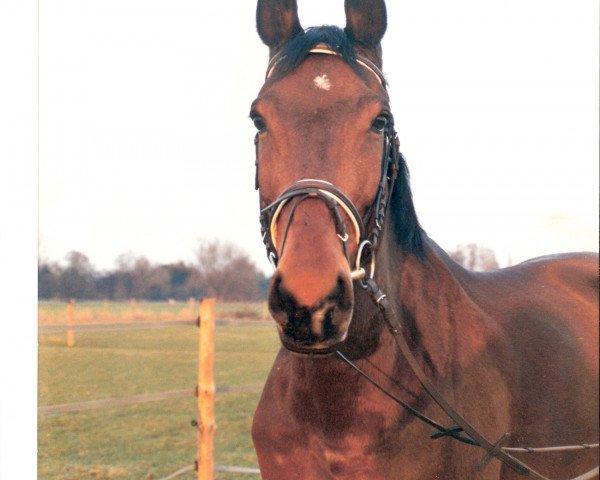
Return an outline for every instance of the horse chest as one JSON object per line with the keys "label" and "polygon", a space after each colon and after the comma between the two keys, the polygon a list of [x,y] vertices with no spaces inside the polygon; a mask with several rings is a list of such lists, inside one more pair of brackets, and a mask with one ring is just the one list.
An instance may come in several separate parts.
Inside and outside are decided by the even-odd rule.
{"label": "horse chest", "polygon": [[[310,412],[299,418],[292,411],[270,402],[260,406],[254,422],[264,422],[261,437],[254,436],[255,446],[264,480],[277,480],[285,478],[291,480],[385,480],[400,479],[427,480],[447,478],[441,475],[445,467],[435,461],[443,456],[437,444],[426,449],[415,439],[426,438],[427,433],[422,426],[410,421],[408,427],[399,423],[393,407],[388,406],[388,415],[374,409],[356,410],[340,414],[340,418],[327,424],[320,422],[318,412],[314,411],[312,420],[307,422]],[[415,466],[415,459],[419,459],[419,465]]]}
{"label": "horse chest", "polygon": [[276,367],[267,385],[255,416],[253,431],[254,442],[264,479],[319,479],[344,480],[369,478],[371,480],[390,479],[385,473],[388,459],[381,439],[392,437],[397,429],[398,410],[379,396],[365,395],[364,386],[355,382],[345,383],[335,376],[311,382],[278,374]]}
{"label": "horse chest", "polygon": [[379,429],[370,427],[365,423],[360,422],[363,428],[361,430],[356,421],[343,429],[340,424],[333,423],[329,429],[326,425],[318,425],[314,422],[299,423],[290,411],[288,417],[279,417],[276,422],[272,416],[268,425],[264,425],[261,438],[253,437],[263,478],[267,480],[281,479],[330,480],[354,480],[359,479],[382,480],[386,478],[381,472],[380,457],[377,451],[378,435]]}

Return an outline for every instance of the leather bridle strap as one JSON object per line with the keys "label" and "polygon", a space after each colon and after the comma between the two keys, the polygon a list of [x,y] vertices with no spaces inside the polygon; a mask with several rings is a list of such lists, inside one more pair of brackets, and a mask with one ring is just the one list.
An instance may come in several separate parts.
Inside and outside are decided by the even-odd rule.
{"label": "leather bridle strap", "polygon": [[[364,371],[356,365],[338,350],[334,352],[339,358],[380,391],[405,409],[411,414],[420,420],[436,429],[438,431],[430,435],[430,439],[436,439],[444,437],[450,437],[463,443],[475,446],[481,445],[471,438],[460,435],[464,430],[461,426],[445,427],[426,416],[390,392]],[[585,450],[599,447],[599,443],[591,444],[571,445],[540,448],[522,447],[502,447],[504,442],[510,436],[506,432],[494,446],[493,455],[487,454],[476,466],[476,470],[482,470],[495,455],[496,451],[500,449],[506,452],[534,453],[539,452],[557,452],[581,450]],[[590,480],[597,477],[600,471],[600,467],[595,467],[589,471],[569,480]],[[530,476],[530,473],[523,473],[524,476]],[[530,471],[529,467],[525,467]]]}
{"label": "leather bridle strap", "polygon": [[352,368],[376,388],[420,420],[439,431],[431,435],[431,438],[440,438],[443,436],[449,436],[464,443],[472,445],[478,445],[475,441],[469,438],[460,435],[460,430],[458,430],[454,427],[447,428],[436,422],[414,408],[409,404],[405,402],[387,390],[357,366],[338,350],[335,353],[338,357]]}
{"label": "leather bridle strap", "polygon": [[[330,182],[318,179],[302,179],[287,187],[273,202],[261,209],[260,213],[261,233],[267,252],[267,256],[275,268],[283,252],[286,238],[295,210],[304,199],[315,198],[324,201],[332,214],[335,222],[336,232],[342,242],[344,254],[351,267],[351,276],[353,280],[362,280],[367,274],[361,263],[371,260],[370,277],[374,274],[374,255],[382,229],[387,208],[397,176],[400,161],[399,144],[391,116],[384,133],[379,182],[373,202],[363,217],[347,195]],[[349,257],[347,246],[349,236],[344,218],[349,219],[354,235],[354,240],[358,246],[356,261],[352,262]],[[278,223],[285,206],[291,205],[282,234],[278,231]],[[297,199],[295,203],[290,204],[290,199]],[[369,225],[371,230],[365,231]]]}
{"label": "leather bridle strap", "polygon": [[[444,430],[440,429],[440,434],[434,434],[433,438],[439,438],[443,436],[447,436],[463,441],[458,435],[461,431],[465,433],[474,441],[464,443],[471,443],[484,449],[487,454],[479,465],[484,466],[490,459],[495,457],[520,475],[537,480],[550,480],[534,470],[502,449],[503,442],[508,438],[507,434],[503,435],[496,444],[491,443],[481,434],[448,403],[437,389],[430,381],[410,349],[401,332],[402,328],[386,296],[381,290],[373,278],[368,278],[365,285],[372,299],[378,306],[396,344],[420,383],[429,395],[452,420],[456,423],[458,427]],[[350,364],[343,356],[336,352],[341,359]]]}
{"label": "leather bridle strap", "polygon": [[[350,260],[347,246],[347,242],[350,237],[348,233],[346,223],[340,209],[344,212],[346,217],[350,219],[354,232],[354,239],[358,244],[364,236],[365,228],[359,212],[350,199],[340,190],[329,182],[316,179],[302,179],[289,186],[275,201],[261,210],[261,228],[264,242],[267,248],[269,257],[274,266],[283,254],[288,231],[296,209],[302,201],[311,198],[323,200],[333,216],[336,232],[342,243],[344,255],[350,264]],[[279,233],[277,225],[283,209],[292,199],[296,199],[295,203],[291,205],[283,233],[281,237],[279,250],[277,249]]]}
{"label": "leather bridle strap", "polygon": [[[386,83],[385,76],[379,67],[373,62],[364,56],[355,53],[355,60],[360,65],[375,76],[380,84],[385,87]],[[341,56],[341,54],[332,49],[327,44],[318,44],[309,51],[310,54],[323,54],[337,56]],[[274,72],[278,63],[284,58],[282,53],[276,53],[271,59],[268,65],[266,75],[266,79],[270,78]]]}
{"label": "leather bridle strap", "polygon": [[[270,219],[270,232],[272,244],[277,245],[277,221],[282,210],[289,199],[301,195],[308,197],[319,197],[326,200],[328,199],[332,200],[343,209],[351,221],[354,228],[355,237],[358,244],[364,233],[364,227],[361,216],[352,202],[344,193],[329,182],[316,179],[304,179],[296,182],[289,187],[279,196],[277,200],[262,210],[267,211],[276,207]],[[346,242],[347,238],[342,240]]]}

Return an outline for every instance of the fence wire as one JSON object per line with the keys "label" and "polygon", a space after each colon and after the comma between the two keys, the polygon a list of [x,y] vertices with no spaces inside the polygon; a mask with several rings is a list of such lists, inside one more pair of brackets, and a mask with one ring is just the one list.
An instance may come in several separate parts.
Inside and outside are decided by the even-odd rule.
{"label": "fence wire", "polygon": [[[236,466],[216,465],[215,467],[215,471],[225,472],[230,473],[245,474],[260,475],[260,470],[257,468],[240,467]],[[195,465],[189,465],[178,470],[167,476],[158,480],[171,480],[175,478],[191,471],[195,471]]]}

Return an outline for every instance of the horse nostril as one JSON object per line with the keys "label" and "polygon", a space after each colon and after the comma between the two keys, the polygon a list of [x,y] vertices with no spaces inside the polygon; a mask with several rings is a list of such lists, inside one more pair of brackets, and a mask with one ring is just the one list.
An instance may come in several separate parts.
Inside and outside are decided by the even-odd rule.
{"label": "horse nostril", "polygon": [[[282,284],[281,276],[276,273],[273,276],[269,289],[268,300],[269,298],[269,307],[273,306],[274,307],[279,307],[279,300],[281,296],[281,282]],[[276,300],[277,302],[272,301]]]}
{"label": "horse nostril", "polygon": [[336,287],[329,299],[335,302],[335,303],[340,310],[348,310],[352,309],[353,305],[353,293],[352,282],[351,278],[347,275],[339,275],[337,280]]}
{"label": "horse nostril", "polygon": [[323,336],[326,340],[335,336],[337,332],[337,330],[334,324],[334,320],[335,308],[331,307],[326,312],[323,319],[323,328],[322,326]]}
{"label": "horse nostril", "polygon": [[280,315],[283,312],[288,311],[292,308],[293,299],[285,290],[282,285],[282,279],[281,274],[275,273],[269,289],[268,300],[268,308],[278,323],[284,323],[279,321]]}
{"label": "horse nostril", "polygon": [[268,307],[275,320],[282,326],[288,323],[292,323],[296,324],[305,323],[310,316],[309,310],[307,307],[299,305],[293,294],[287,290],[284,283],[282,274],[276,272],[271,283],[268,300]]}
{"label": "horse nostril", "polygon": [[288,315],[288,320],[284,328],[284,333],[289,337],[293,338],[295,341],[303,343],[310,343],[317,340],[311,329],[312,317],[308,309],[301,307]]}

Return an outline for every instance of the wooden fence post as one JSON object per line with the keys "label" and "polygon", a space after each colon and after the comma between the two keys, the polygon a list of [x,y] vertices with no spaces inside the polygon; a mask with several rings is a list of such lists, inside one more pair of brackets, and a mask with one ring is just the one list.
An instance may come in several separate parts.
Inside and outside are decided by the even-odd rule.
{"label": "wooden fence post", "polygon": [[214,434],[216,427],[214,408],[215,397],[214,368],[214,332],[215,328],[214,315],[214,299],[205,299],[200,301],[199,334],[198,383],[198,429],[197,436],[198,456],[197,460],[198,466],[198,480],[214,480],[214,461],[213,456]]}
{"label": "wooden fence post", "polygon": [[74,321],[74,299],[70,299],[67,305],[67,347],[71,348],[74,346],[75,340],[73,327]]}

